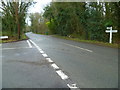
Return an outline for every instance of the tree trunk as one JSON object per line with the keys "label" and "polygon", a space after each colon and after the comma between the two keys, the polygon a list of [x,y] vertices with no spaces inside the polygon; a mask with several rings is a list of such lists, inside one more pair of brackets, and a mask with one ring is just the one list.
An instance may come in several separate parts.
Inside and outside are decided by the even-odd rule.
{"label": "tree trunk", "polygon": [[18,19],[18,39],[20,39],[21,38],[20,33],[20,24]]}
{"label": "tree trunk", "polygon": [[16,20],[18,32],[18,39],[22,38],[20,36],[20,22],[19,21],[18,10],[19,5],[16,1]]}

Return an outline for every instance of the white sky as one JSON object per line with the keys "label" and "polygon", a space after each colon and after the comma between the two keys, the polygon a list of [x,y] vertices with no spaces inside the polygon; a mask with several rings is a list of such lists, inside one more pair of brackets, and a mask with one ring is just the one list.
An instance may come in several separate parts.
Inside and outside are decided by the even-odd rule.
{"label": "white sky", "polygon": [[33,8],[33,6],[29,8],[28,14],[29,13],[34,13],[39,12],[39,13],[43,12],[43,8],[47,5],[49,5],[52,0],[35,0],[33,1],[37,2],[34,6]]}
{"label": "white sky", "polygon": [[[42,13],[45,6],[49,5],[51,1],[52,3],[52,0],[34,0],[34,2],[37,2],[35,5],[30,7],[28,11],[28,13]],[[30,19],[28,14],[28,17],[26,19],[26,23],[28,23],[28,25],[31,25]]]}

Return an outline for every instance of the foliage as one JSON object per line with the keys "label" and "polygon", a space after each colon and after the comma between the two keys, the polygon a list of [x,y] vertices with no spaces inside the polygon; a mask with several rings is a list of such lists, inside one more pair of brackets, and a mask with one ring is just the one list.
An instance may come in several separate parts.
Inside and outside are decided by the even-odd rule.
{"label": "foliage", "polygon": [[[105,31],[107,26],[111,26],[115,29],[119,30],[120,29],[120,25],[118,22],[118,21],[120,18],[119,12],[120,10],[120,3],[118,2],[82,2],[52,2],[50,5],[50,6],[45,7],[44,10],[45,11],[43,15],[45,18],[49,20],[49,22],[48,26],[50,30],[53,34],[59,34],[63,36],[72,36],[74,37],[75,35],[80,38],[90,40],[95,40],[99,41],[108,42],[109,38],[109,34],[106,34]],[[118,42],[118,37],[117,37],[119,33],[114,36],[114,42]]]}
{"label": "foliage", "polygon": [[34,3],[30,2],[22,2],[19,0],[16,1],[18,2],[11,2],[11,0],[9,0],[6,2],[5,2],[2,0],[2,6],[0,7],[2,10],[2,26],[3,36],[4,34],[9,36],[10,37],[15,37],[19,39],[20,39],[23,32],[22,32],[25,27],[25,22],[27,11],[29,7],[30,6]]}
{"label": "foliage", "polygon": [[37,33],[42,33],[43,34],[48,32],[48,29],[46,23],[47,22],[46,19],[45,20],[42,16],[42,14],[38,13],[33,13],[32,15],[31,13],[29,17],[31,21],[31,25],[30,28],[32,32]]}

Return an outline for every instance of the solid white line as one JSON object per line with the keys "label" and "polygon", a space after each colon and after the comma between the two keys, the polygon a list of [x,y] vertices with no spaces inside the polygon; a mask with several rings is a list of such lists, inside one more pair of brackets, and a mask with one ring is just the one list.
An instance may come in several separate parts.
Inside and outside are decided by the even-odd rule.
{"label": "solid white line", "polygon": [[68,87],[72,89],[75,88],[79,88],[75,85],[77,84],[70,84],[72,85],[68,84],[67,85]]}
{"label": "solid white line", "polygon": [[83,48],[73,45],[65,43],[63,43],[63,44],[73,47],[83,50],[90,52],[94,52],[91,50]]}
{"label": "solid white line", "polygon": [[51,64],[51,66],[55,69],[59,69],[59,67],[54,63],[55,64]]}
{"label": "solid white line", "polygon": [[28,39],[27,42],[29,46],[29,48],[32,48],[32,46],[29,41]]}
{"label": "solid white line", "polygon": [[53,62],[50,58],[46,58],[47,61],[51,63],[53,63]]}
{"label": "solid white line", "polygon": [[59,76],[64,80],[70,78],[68,76],[64,74],[61,70],[57,70],[59,71],[56,71]]}
{"label": "solid white line", "polygon": [[48,57],[48,55],[46,54],[41,54],[45,57]]}

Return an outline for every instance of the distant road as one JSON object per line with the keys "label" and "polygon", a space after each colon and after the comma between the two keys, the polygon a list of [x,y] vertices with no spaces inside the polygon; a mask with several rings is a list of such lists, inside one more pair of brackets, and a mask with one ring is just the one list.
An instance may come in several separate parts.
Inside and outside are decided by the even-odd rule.
{"label": "distant road", "polygon": [[117,88],[118,86],[118,51],[117,49],[100,46],[85,43],[81,43],[68,40],[59,39],[51,36],[41,35],[31,33],[27,33],[27,36],[32,40],[41,48],[46,52],[53,61],[68,74],[71,79],[78,84],[80,88]]}

